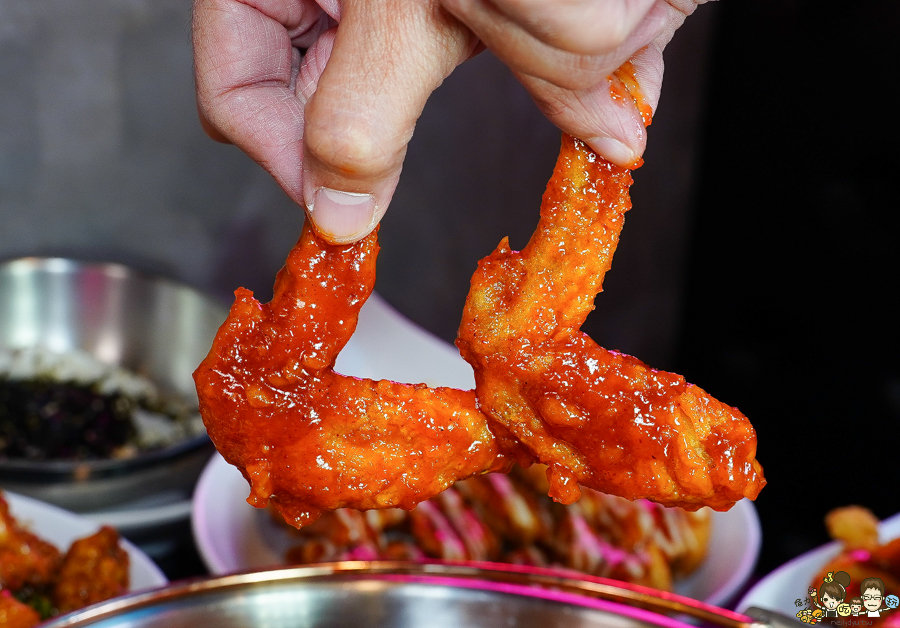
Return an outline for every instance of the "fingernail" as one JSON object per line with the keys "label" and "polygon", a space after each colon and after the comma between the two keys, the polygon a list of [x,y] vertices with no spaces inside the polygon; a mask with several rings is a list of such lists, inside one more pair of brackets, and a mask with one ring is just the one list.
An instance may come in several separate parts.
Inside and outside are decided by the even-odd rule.
{"label": "fingernail", "polygon": [[375,225],[375,198],[370,194],[345,192],[322,187],[315,192],[313,203],[308,205],[308,212],[315,224],[318,232],[327,239],[335,243],[354,241],[368,234]]}
{"label": "fingernail", "polygon": [[638,156],[632,149],[622,142],[613,138],[606,136],[601,136],[586,140],[587,144],[591,146],[596,152],[610,161],[620,166],[626,167],[630,167],[636,164],[638,160]]}

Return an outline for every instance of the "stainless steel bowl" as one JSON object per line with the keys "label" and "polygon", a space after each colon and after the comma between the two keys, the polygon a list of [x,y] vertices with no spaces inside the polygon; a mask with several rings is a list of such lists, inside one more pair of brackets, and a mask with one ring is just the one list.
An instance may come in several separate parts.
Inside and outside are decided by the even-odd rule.
{"label": "stainless steel bowl", "polygon": [[[159,277],[151,276],[117,264],[80,262],[61,258],[24,258],[0,263],[0,347],[11,349],[41,347],[60,353],[79,349],[110,365],[121,366],[150,379],[165,392],[197,401],[191,374],[208,351],[216,331],[227,315],[227,309],[220,303],[190,287]],[[189,499],[198,476],[213,450],[206,434],[123,460],[102,460],[85,462],[0,460],[0,486],[79,512],[89,512],[120,505],[140,498],[168,492],[179,492]]]}
{"label": "stainless steel bowl", "polygon": [[392,562],[345,562],[244,574],[182,582],[155,590],[115,599],[51,620],[44,628],[95,626],[104,628],[165,626],[169,628],[212,626],[219,628],[343,627],[360,628],[493,628],[510,626],[544,628],[689,628],[679,617],[695,619],[721,628],[751,628],[751,618],[686,598],[600,578],[583,577],[571,578],[559,571],[507,565],[423,564]]}

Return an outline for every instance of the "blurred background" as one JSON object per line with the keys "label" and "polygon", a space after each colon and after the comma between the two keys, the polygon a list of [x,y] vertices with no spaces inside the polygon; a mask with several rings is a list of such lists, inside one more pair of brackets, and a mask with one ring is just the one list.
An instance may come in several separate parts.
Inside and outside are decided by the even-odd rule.
{"label": "blurred background", "polygon": [[[635,355],[653,366],[676,371],[749,416],[759,432],[759,455],[770,483],[756,503],[763,524],[763,545],[760,574],[827,540],[822,516],[835,506],[859,502],[884,517],[900,510],[896,453],[900,398],[896,300],[900,267],[897,133],[889,87],[899,58],[900,2],[885,0],[834,3],[809,0],[727,0],[700,7],[667,48],[667,72],[661,103],[650,132],[645,166],[635,173],[634,201],[610,275],[585,328],[601,345]],[[276,272],[299,234],[303,212],[289,201],[268,175],[234,147],[216,144],[204,136],[196,119],[189,38],[189,0],[1,0],[0,13],[0,259],[39,254],[119,262],[186,282],[228,302],[235,287],[245,286],[267,301]],[[504,67],[487,53],[459,68],[432,97],[419,124],[392,207],[383,222],[377,291],[409,319],[452,342],[475,263],[508,235],[515,249],[524,245],[536,222],[540,198],[558,152],[559,136]]]}

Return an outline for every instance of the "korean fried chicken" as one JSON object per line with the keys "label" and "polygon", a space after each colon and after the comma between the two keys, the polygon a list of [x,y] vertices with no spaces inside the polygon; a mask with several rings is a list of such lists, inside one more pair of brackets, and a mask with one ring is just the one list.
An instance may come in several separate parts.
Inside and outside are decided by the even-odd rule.
{"label": "korean fried chicken", "polygon": [[568,505],[555,504],[548,496],[545,469],[539,464],[526,469],[516,466],[509,474],[487,474],[463,480],[430,500],[424,501],[408,512],[398,509],[362,512],[345,508],[325,514],[311,525],[292,531],[293,544],[284,556],[289,564],[302,564],[336,560],[419,559],[486,561],[533,565],[543,567],[558,566],[671,591],[674,579],[688,575],[700,565],[708,546],[711,520],[709,508],[693,512],[664,507],[642,500],[631,501],[585,489],[578,502]]}
{"label": "korean fried chicken", "polygon": [[7,590],[0,590],[0,628],[31,628],[41,623],[41,615],[32,607],[24,603],[19,601]]}
{"label": "korean fried chicken", "polygon": [[251,485],[251,503],[262,507],[271,499],[287,520],[298,526],[311,522],[322,512],[345,507],[364,509],[395,507],[409,508],[449,487],[455,481],[478,473],[509,468],[509,459],[502,454],[484,416],[476,408],[474,392],[351,378],[333,372],[334,361],[354,330],[360,308],[373,289],[378,245],[374,233],[356,245],[330,246],[320,239],[306,223],[300,240],[277,277],[273,301],[263,305],[254,300],[250,291],[239,290],[231,313],[215,339],[211,352],[195,373],[201,412],[212,440],[225,459],[241,469]]}
{"label": "korean fried chicken", "polygon": [[756,435],[745,417],[674,374],[654,370],[634,358],[601,348],[578,330],[591,308],[615,249],[629,201],[630,173],[599,158],[580,142],[566,137],[542,207],[542,221],[523,252],[511,251],[505,241],[480,264],[472,282],[457,343],[464,358],[475,368],[476,392],[348,378],[333,371],[336,357],[355,329],[358,312],[374,286],[377,230],[354,245],[328,245],[307,225],[277,278],[272,302],[261,304],[242,288],[209,353],[195,373],[201,413],[213,442],[226,460],[240,469],[251,486],[250,504],[263,508],[270,500],[290,524],[299,527],[334,509],[412,508],[468,476],[508,471],[513,462],[548,464],[551,496],[568,504],[579,496],[578,484],[631,499],[646,498],[669,506],[728,508],[743,497],[754,498],[765,483],[755,457]]}
{"label": "korean fried chicken", "polygon": [[565,136],[558,164],[545,194],[538,227],[523,252],[512,251],[505,239],[480,265],[473,278],[457,343],[462,355],[475,369],[478,404],[492,425],[509,431],[536,461],[549,465],[550,495],[567,504],[578,498],[578,484],[631,499],[648,498],[670,506],[727,508],[743,497],[754,498],[764,484],[760,465],[755,461],[756,437],[750,422],[737,410],[724,405],[677,375],[652,369],[635,358],[601,348],[580,330],[609,269],[630,200],[628,193],[631,173],[598,157],[581,142]]}
{"label": "korean fried chicken", "polygon": [[0,588],[15,590],[27,585],[39,585],[52,579],[61,561],[61,554],[56,547],[27,530],[12,516],[7,502],[0,493]]}
{"label": "korean fried chicken", "polygon": [[129,556],[121,546],[118,531],[106,525],[92,535],[75,540],[64,555],[52,544],[26,529],[29,522],[20,523],[13,515],[4,496],[0,492],[0,628],[24,628],[35,625],[53,615],[74,610],[124,594],[129,588]]}
{"label": "korean fried chicken", "polygon": [[70,547],[61,564],[53,586],[52,599],[59,612],[66,612],[80,608],[121,595],[128,591],[129,581],[129,555],[119,546],[119,536],[115,529],[105,525],[93,535],[75,541]]}

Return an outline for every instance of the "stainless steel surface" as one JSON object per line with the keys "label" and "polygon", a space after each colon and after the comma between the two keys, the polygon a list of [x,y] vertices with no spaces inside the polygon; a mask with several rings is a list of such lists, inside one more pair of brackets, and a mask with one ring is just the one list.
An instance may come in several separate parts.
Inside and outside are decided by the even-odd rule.
{"label": "stainless steel surface", "polygon": [[757,607],[750,607],[745,610],[746,614],[760,624],[773,628],[801,628],[808,625],[796,618],[776,611]]}
{"label": "stainless steel surface", "polygon": [[[217,329],[228,312],[222,304],[182,284],[137,272],[122,265],[87,263],[58,258],[24,258],[0,263],[0,347],[12,349],[40,346],[58,352],[77,350],[88,352],[103,362],[127,368],[154,381],[163,391],[197,400],[191,374],[208,351]],[[56,461],[50,462],[0,461],[0,486],[80,512],[97,510],[166,491],[181,491],[189,499],[195,482],[213,449],[205,435],[129,459],[85,462]]]}
{"label": "stainless steel surface", "polygon": [[119,598],[52,620],[44,628],[93,626],[103,628],[157,626],[178,627],[215,626],[219,628],[346,626],[353,628],[427,627],[432,628],[473,628],[507,626],[545,628],[563,627],[646,628],[653,626],[681,628],[688,625],[661,613],[686,612],[711,624],[729,628],[749,628],[751,620],[745,616],[674,596],[598,578],[569,579],[557,571],[514,566],[487,567],[461,564],[421,564],[394,562],[346,562],[284,569],[183,582],[152,591]]}

